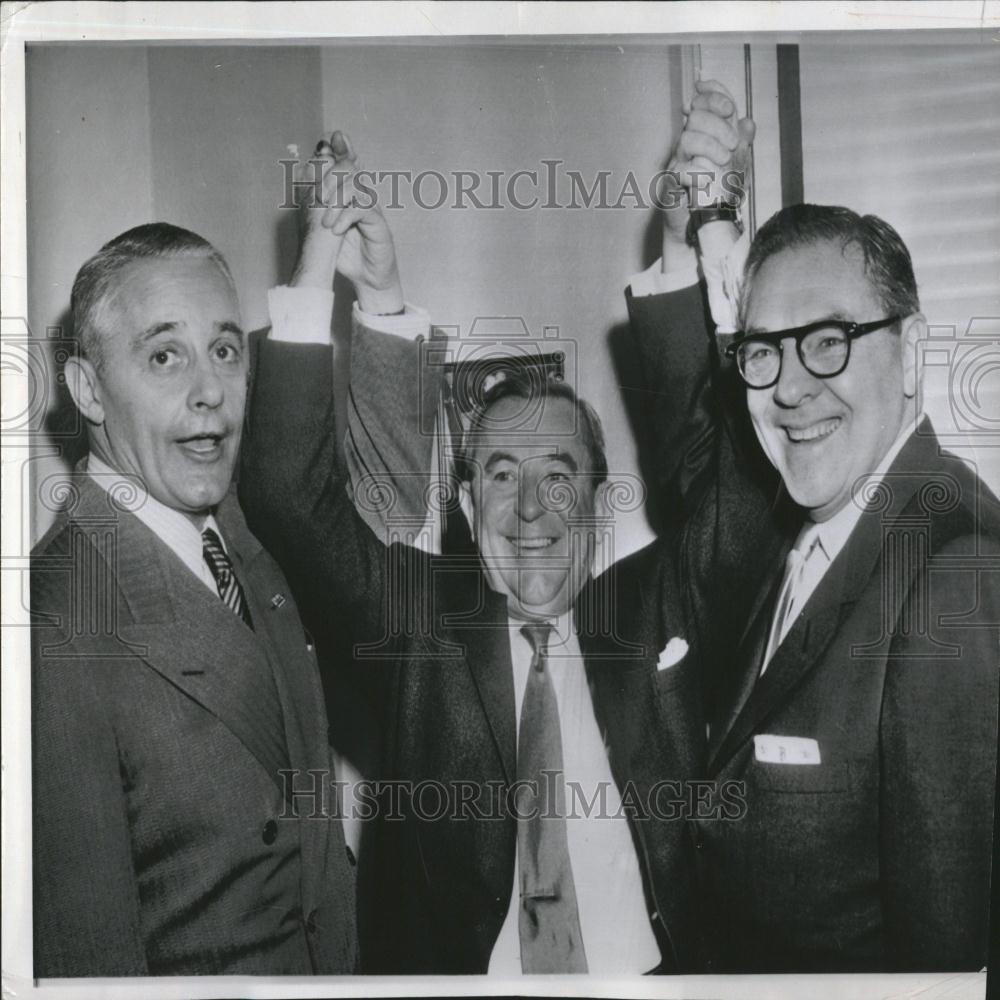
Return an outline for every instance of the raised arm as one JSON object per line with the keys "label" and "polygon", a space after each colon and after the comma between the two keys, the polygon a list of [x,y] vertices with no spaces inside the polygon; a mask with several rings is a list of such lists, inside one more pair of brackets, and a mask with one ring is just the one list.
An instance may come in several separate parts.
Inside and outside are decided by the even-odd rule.
{"label": "raised arm", "polygon": [[626,294],[633,334],[647,380],[649,428],[648,447],[654,470],[655,486],[665,509],[678,517],[689,516],[703,498],[715,470],[712,462],[728,413],[721,397],[732,386],[716,345],[716,326],[721,333],[735,329],[734,287],[723,280],[723,267],[738,268],[740,251],[735,208],[741,197],[754,127],[749,118],[737,122],[735,102],[720,83],[698,81],[685,126],[668,163],[660,193],[663,222],[662,256],[657,264],[634,279]]}
{"label": "raised arm", "polygon": [[735,102],[719,83],[699,83],[684,129],[669,164],[666,189],[661,194],[664,210],[662,261],[632,281],[627,297],[636,349],[646,378],[649,403],[647,444],[668,535],[677,537],[680,572],[695,620],[710,625],[702,643],[721,665],[730,655],[760,584],[765,560],[748,555],[774,543],[778,524],[771,510],[777,494],[777,479],[756,442],[746,411],[744,388],[720,349],[720,342],[736,328],[736,289],[733,279],[741,270],[739,227],[707,205],[739,195],[755,129],[749,120],[735,121]]}
{"label": "raised arm", "polygon": [[[362,202],[353,185],[358,163],[346,137],[336,132],[329,143],[321,143],[309,167],[318,170],[318,186],[299,187],[312,197],[303,206],[303,240],[293,280],[297,308],[310,291],[321,319],[318,342],[302,343],[286,313],[293,314],[288,288],[271,291],[273,330],[256,344],[253,382],[242,454],[239,495],[252,528],[278,559],[293,585],[308,627],[318,633],[336,620],[356,634],[370,634],[381,619],[387,555],[355,511],[347,464],[340,458],[329,330],[333,276],[338,271],[352,282],[357,297],[349,427],[377,480],[357,483],[358,505],[370,511],[379,507],[378,485],[391,490],[396,474],[413,490],[405,469],[429,468],[432,439],[419,435],[416,425],[425,403],[420,391],[429,389],[413,362],[417,356],[416,344],[369,329],[384,319],[426,324],[426,316],[414,318],[404,307],[392,237],[377,205]],[[388,359],[399,368],[388,378],[381,372]]]}

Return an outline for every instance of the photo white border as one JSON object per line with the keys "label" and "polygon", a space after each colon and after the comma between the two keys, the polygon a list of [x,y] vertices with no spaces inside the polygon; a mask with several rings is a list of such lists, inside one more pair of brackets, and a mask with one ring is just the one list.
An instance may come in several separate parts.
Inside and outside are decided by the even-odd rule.
{"label": "photo white border", "polygon": [[[515,36],[524,41],[566,41],[575,36],[697,35],[702,40],[762,33],[916,30],[932,32],[973,28],[1000,44],[1000,0],[924,2],[514,3],[328,3],[52,2],[41,4],[4,0],[0,20],[2,119],[2,213],[0,217],[1,291],[4,320],[27,316],[26,278],[24,44],[33,41],[310,41],[344,37],[448,39]],[[528,981],[475,977],[304,977],[273,979],[249,977],[192,977],[161,979],[45,980],[40,987],[31,978],[30,742],[29,637],[20,592],[25,579],[27,531],[22,520],[19,459],[6,448],[2,458],[2,675],[2,857],[3,863],[2,996],[94,997],[265,997],[506,995],[526,992]],[[984,974],[893,976],[654,977],[625,981],[567,977],[530,981],[530,995],[728,998],[789,997],[899,998],[915,996],[970,1000],[986,995]],[[3,422],[28,407],[28,381],[3,373]],[[680,43],[699,39],[671,37]]]}

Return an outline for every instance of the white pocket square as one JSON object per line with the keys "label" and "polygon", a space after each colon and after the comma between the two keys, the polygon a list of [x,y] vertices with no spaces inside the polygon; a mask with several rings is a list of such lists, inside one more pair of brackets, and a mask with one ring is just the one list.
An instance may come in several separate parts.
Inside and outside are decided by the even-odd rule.
{"label": "white pocket square", "polygon": [[688,652],[689,646],[685,639],[675,636],[670,639],[662,651],[660,652],[657,664],[657,672],[671,668],[681,661]]}
{"label": "white pocket square", "polygon": [[758,734],[753,736],[756,760],[767,763],[793,765],[820,765],[821,755],[817,740],[811,738],[763,734]]}

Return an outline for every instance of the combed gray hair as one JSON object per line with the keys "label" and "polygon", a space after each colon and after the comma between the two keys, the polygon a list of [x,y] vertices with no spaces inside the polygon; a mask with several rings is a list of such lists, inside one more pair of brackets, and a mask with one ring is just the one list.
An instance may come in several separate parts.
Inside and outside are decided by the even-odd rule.
{"label": "combed gray hair", "polygon": [[229,267],[223,256],[210,242],[190,231],[162,221],[138,226],[119,235],[107,243],[80,268],[74,281],[71,298],[74,332],[82,354],[100,370],[103,362],[101,321],[104,305],[120,272],[129,264],[137,260],[180,257],[203,258],[213,261],[220,269],[232,287],[236,288]]}

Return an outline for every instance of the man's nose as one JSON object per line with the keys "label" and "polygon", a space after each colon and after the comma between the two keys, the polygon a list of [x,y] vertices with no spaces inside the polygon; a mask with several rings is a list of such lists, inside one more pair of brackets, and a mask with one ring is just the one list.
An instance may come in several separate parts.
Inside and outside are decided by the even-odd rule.
{"label": "man's nose", "polygon": [[522,469],[522,474],[519,478],[518,505],[518,516],[527,523],[536,519],[544,513],[546,508],[542,501],[540,491],[542,483],[540,477]]}
{"label": "man's nose", "polygon": [[224,384],[216,368],[210,359],[205,359],[198,362],[194,372],[189,397],[189,405],[192,409],[205,408],[214,409],[222,404],[225,392]]}
{"label": "man's nose", "polygon": [[794,338],[783,339],[780,362],[781,366],[778,381],[774,388],[774,399],[777,404],[784,407],[794,407],[816,392],[819,386],[818,379],[805,368],[800,360]]}

